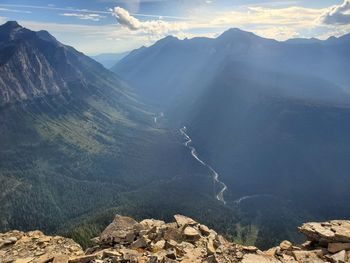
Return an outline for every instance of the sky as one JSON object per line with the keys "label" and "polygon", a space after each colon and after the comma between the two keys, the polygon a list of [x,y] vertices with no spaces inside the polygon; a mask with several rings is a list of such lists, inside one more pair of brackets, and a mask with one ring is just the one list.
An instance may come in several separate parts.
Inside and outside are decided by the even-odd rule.
{"label": "sky", "polygon": [[313,37],[325,39],[331,36],[340,36],[350,32],[350,0],[277,0],[273,1],[261,0],[51,0],[47,1],[37,0],[0,0],[0,24],[10,20],[16,20],[23,26],[33,30],[47,30],[64,44],[70,45],[89,55],[94,55],[104,53],[117,53],[129,51],[142,46],[147,46],[168,35],[173,35],[181,39],[201,36],[210,37],[216,37],[229,28],[239,28],[269,38],[273,38],[281,41],[293,38],[309,38]]}

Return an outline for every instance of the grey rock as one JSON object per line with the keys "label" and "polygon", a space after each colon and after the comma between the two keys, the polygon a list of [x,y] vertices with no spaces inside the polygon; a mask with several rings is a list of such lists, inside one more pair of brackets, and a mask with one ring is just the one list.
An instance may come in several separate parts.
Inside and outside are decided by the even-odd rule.
{"label": "grey rock", "polygon": [[142,229],[142,224],[141,226],[138,222],[131,218],[118,215],[116,215],[112,223],[104,230],[100,236],[100,243],[103,244],[111,244],[115,243],[124,244],[128,244],[133,242],[135,238],[137,233]]}

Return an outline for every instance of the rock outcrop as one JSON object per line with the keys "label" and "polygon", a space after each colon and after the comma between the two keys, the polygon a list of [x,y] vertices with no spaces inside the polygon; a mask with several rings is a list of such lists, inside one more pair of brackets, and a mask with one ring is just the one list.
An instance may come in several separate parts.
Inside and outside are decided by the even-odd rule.
{"label": "rock outcrop", "polygon": [[343,263],[350,262],[350,221],[333,221],[322,223],[307,223],[300,227],[299,231],[307,236],[308,241],[299,247],[286,240],[279,245],[266,251],[262,251],[253,246],[244,246],[230,242],[214,231],[190,218],[180,215],[175,215],[175,222],[169,223],[152,219],[148,219],[138,222],[132,218],[117,215],[112,223],[103,231],[99,237],[92,239],[97,244],[83,252],[80,246],[70,239],[59,237],[46,236],[38,230],[26,233],[13,231],[0,235],[0,262],[31,263],[43,263],[47,262],[60,263],[147,263],[174,263],[178,262],[187,263],[222,263],[231,262],[254,263],[291,263],[295,262],[316,263],[320,262]]}
{"label": "rock outcrop", "polygon": [[315,263],[322,262],[343,263],[350,262],[350,221],[342,220],[333,220],[335,221],[323,222],[316,222],[306,223],[299,227],[299,231],[306,236],[307,240],[301,247],[296,247],[286,240],[282,242],[279,247],[273,248],[267,251],[268,254],[274,256],[282,262],[298,262]]}
{"label": "rock outcrop", "polygon": [[26,233],[14,230],[0,235],[0,263],[7,263],[13,262],[18,263],[27,263],[31,262],[35,263],[39,262],[41,263],[54,261],[56,263],[66,262],[70,258],[85,255],[81,247],[71,239],[65,238],[58,236],[47,236],[39,231],[32,231]]}

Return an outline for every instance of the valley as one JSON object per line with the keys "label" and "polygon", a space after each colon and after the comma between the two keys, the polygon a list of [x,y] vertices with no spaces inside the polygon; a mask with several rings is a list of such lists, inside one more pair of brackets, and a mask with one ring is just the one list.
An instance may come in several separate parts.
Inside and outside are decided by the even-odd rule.
{"label": "valley", "polygon": [[[192,145],[191,147],[192,141],[192,140],[186,132],[186,127],[180,128],[180,132],[184,137],[186,139],[185,146],[189,148],[190,151],[193,158],[197,160],[200,164],[208,168],[212,174],[213,182],[214,196],[215,194],[216,199],[224,204],[226,204],[225,200],[224,199],[224,193],[227,189],[227,187],[224,183],[219,180],[219,174],[209,165],[200,159],[196,150]],[[216,191],[216,187],[218,184],[220,188],[221,187],[217,193]]]}
{"label": "valley", "polygon": [[[71,47],[63,44],[46,31],[32,31],[11,20],[0,27],[0,211],[0,231],[41,229],[47,233],[71,237],[85,248],[92,245],[91,238],[99,234],[117,213],[140,219],[147,217],[169,221],[174,214],[186,214],[215,229],[229,240],[249,245],[256,245],[263,249],[275,246],[285,239],[300,243],[303,238],[293,230],[303,222],[350,217],[349,169],[350,143],[350,111],[349,80],[346,69],[349,65],[348,36],[310,43],[284,42],[266,39],[238,29],[230,29],[216,38],[195,38],[182,40],[169,36],[148,47],[143,47],[126,54],[110,71],[97,62]],[[313,74],[305,74],[306,67]]]}
{"label": "valley", "polygon": [[[214,196],[225,203],[227,208],[232,209],[242,222],[258,231],[258,235],[254,231],[245,234],[248,240],[263,247],[274,244],[280,237],[274,233],[284,233],[284,237],[299,242],[301,238],[290,231],[304,221],[326,220],[349,217],[350,199],[348,188],[350,181],[346,174],[349,169],[349,129],[348,122],[350,114],[349,79],[344,70],[348,65],[348,35],[317,42],[284,42],[265,38],[237,29],[230,29],[215,38],[195,38],[182,40],[175,37],[167,37],[146,48],[133,51],[111,69],[130,84],[147,103],[161,109],[166,115],[171,129],[186,126],[181,132],[194,159],[203,166],[208,164],[216,170],[211,172],[215,179],[216,172],[223,184],[215,183],[221,189],[216,189]],[[269,241],[264,238],[270,236]]]}

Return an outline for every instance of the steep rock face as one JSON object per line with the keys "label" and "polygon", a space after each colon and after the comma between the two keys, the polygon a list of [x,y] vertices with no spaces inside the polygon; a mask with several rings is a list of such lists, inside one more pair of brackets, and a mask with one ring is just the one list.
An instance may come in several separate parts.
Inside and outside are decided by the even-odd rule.
{"label": "steep rock face", "polygon": [[86,89],[90,86],[96,83],[96,76],[103,75],[110,79],[117,81],[116,77],[111,74],[98,63],[72,48],[59,43],[52,35],[45,31],[35,32],[22,27],[15,22],[10,21],[0,27],[0,105],[50,95],[73,92],[77,89]]}
{"label": "steep rock face", "polygon": [[300,247],[294,246],[288,241],[283,241],[278,247],[272,248],[264,252],[253,246],[244,246],[227,241],[223,236],[219,235],[214,231],[190,218],[182,215],[175,215],[175,222],[169,223],[152,219],[147,219],[140,222],[128,217],[116,215],[114,221],[104,230],[100,236],[94,239],[96,246],[87,249],[84,254],[79,246],[67,238],[45,236],[39,231],[25,233],[17,231],[13,231],[0,235],[0,256],[1,262],[30,262],[93,263],[122,262],[139,263],[150,262],[173,263],[177,262],[188,263],[215,263],[241,262],[246,263],[315,263],[321,262],[343,263],[350,262],[350,243],[341,243],[342,247],[338,246],[339,250],[331,250],[332,245],[340,243],[328,243],[326,247],[323,239],[316,238],[329,230],[330,225],[334,225],[337,229],[338,237],[332,237],[331,242],[342,242],[344,237],[349,238],[349,221],[338,221],[319,223],[307,223],[300,227],[300,231],[306,234],[309,239],[310,230],[317,235],[312,235],[312,241],[308,241]]}
{"label": "steep rock face", "polygon": [[11,59],[10,59],[0,66],[0,87],[1,99],[0,103],[3,104],[16,101],[21,101],[40,96],[51,94],[56,94],[67,90],[67,84],[51,66],[44,56],[37,50],[33,50],[24,43],[20,43],[15,49]]}

